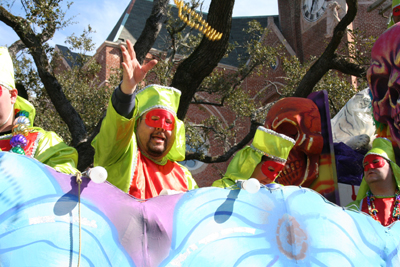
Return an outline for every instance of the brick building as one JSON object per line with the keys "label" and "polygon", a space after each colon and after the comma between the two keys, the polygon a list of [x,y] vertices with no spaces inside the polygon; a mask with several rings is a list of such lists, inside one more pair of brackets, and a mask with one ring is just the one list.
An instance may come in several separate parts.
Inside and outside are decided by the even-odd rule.
{"label": "brick building", "polygon": [[[243,44],[248,36],[241,30],[247,27],[247,23],[254,19],[260,22],[262,26],[269,29],[269,33],[264,39],[265,44],[271,46],[283,45],[288,55],[296,55],[301,61],[305,61],[311,56],[319,56],[324,50],[329,37],[327,37],[327,22],[329,14],[329,5],[334,1],[326,0],[318,0],[314,1],[304,0],[299,1],[287,0],[278,0],[279,15],[251,17],[233,17],[230,40]],[[100,75],[102,81],[107,82],[111,69],[120,67],[122,60],[119,44],[129,39],[134,43],[140,35],[146,20],[150,14],[153,3],[148,0],[132,0],[122,15],[107,39],[98,49],[94,57],[103,66]],[[250,76],[242,84],[245,90],[250,90],[255,98],[265,104],[278,99],[279,95],[274,87],[266,82],[267,79],[273,81],[279,86],[284,81],[278,77],[285,76],[280,63],[277,58],[276,65],[265,71],[265,76]],[[367,13],[367,8],[376,1],[358,1],[358,13],[355,20],[349,27],[354,29],[359,28],[366,31],[368,35],[379,36],[386,28],[387,19],[380,14],[378,9]],[[226,169],[229,162],[214,164],[204,164],[200,162],[185,162],[200,186],[209,186],[214,180],[219,179]],[[227,124],[234,119],[232,112],[224,108],[218,108],[214,106],[204,106],[200,107],[191,107],[188,112],[187,117],[192,122],[196,123],[212,115],[219,117]],[[227,71],[235,71],[239,65],[237,56],[244,53],[243,49],[238,48],[227,58],[222,59],[218,67],[223,68]],[[150,52],[152,54],[158,54],[163,48],[163,36],[167,35],[164,27]],[[206,152],[213,157],[222,153],[223,147],[210,144],[210,149]],[[345,0],[335,0],[342,8],[337,10],[342,17],[345,12]],[[249,130],[249,121],[244,121],[240,124],[243,129],[242,138]],[[208,95],[203,94],[198,96],[208,98]],[[178,13],[174,6],[172,12]],[[296,6],[296,1],[301,4]]]}

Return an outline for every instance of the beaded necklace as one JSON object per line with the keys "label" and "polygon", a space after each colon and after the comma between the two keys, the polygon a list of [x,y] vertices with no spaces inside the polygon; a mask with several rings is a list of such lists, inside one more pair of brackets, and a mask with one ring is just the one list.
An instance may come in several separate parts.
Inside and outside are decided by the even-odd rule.
{"label": "beaded necklace", "polygon": [[[376,208],[374,203],[375,197],[370,190],[367,193],[367,201],[369,214],[377,221],[379,221],[377,214],[378,210]],[[399,220],[400,218],[400,192],[398,191],[397,190],[394,196],[395,200],[392,216],[395,220]]]}
{"label": "beaded necklace", "polygon": [[28,141],[26,137],[29,133],[30,121],[28,117],[29,117],[29,112],[21,110],[16,114],[14,122],[14,125],[12,129],[12,133],[8,135],[2,136],[1,139],[3,139],[11,137],[10,142],[11,147],[10,152],[16,153],[18,154],[25,155],[25,149],[28,143]]}

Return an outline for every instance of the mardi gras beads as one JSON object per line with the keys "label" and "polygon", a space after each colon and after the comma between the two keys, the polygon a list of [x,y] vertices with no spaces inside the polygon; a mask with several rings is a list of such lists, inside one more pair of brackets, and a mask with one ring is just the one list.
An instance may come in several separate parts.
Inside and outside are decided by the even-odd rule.
{"label": "mardi gras beads", "polygon": [[[221,39],[222,35],[223,34],[217,31],[213,28],[197,13],[194,10],[190,9],[188,5],[186,4],[181,0],[174,0],[175,3],[178,8],[178,15],[182,21],[192,28],[194,28],[199,31],[203,33],[206,37],[208,39],[211,41],[217,41]],[[192,21],[189,20],[188,17],[192,19]],[[182,13],[186,13],[186,15],[184,14]],[[198,23],[194,22],[197,21]]]}
{"label": "mardi gras beads", "polygon": [[30,120],[29,119],[29,112],[25,111],[20,111],[16,114],[16,118],[14,121],[14,125],[12,129],[12,133],[13,137],[10,139],[10,143],[11,147],[10,152],[25,155],[25,149],[27,145],[28,141],[27,141],[26,137],[29,133]]}
{"label": "mardi gras beads", "polygon": [[399,208],[400,202],[400,194],[398,190],[395,195],[395,201],[394,205],[393,214],[392,213],[393,218],[397,218],[397,220],[400,219],[400,206]]}
{"label": "mardi gras beads", "polygon": [[[375,197],[370,190],[367,193],[367,202],[369,214],[376,220],[379,221],[378,217],[377,216],[378,211],[376,208],[374,203]],[[400,193],[398,190],[395,194],[394,199],[395,197],[393,212],[392,211],[392,216],[395,220],[399,220],[400,218]]]}

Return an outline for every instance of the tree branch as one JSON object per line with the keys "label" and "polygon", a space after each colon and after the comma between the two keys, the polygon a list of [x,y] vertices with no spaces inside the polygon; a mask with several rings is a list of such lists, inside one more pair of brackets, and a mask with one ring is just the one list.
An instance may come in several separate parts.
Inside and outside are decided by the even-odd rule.
{"label": "tree branch", "polygon": [[8,50],[10,54],[12,57],[16,57],[17,54],[21,51],[26,48],[26,47],[22,41],[20,40],[19,40],[15,42],[9,47],[8,46]]}
{"label": "tree branch", "polygon": [[16,32],[20,39],[28,49],[35,62],[41,80],[54,106],[59,114],[68,127],[72,137],[72,145],[75,146],[86,138],[86,130],[82,120],[79,115],[67,99],[59,82],[52,73],[49,61],[40,38],[37,36],[29,26],[29,22],[22,18],[11,14],[0,5],[0,21],[2,21]]}
{"label": "tree branch", "polygon": [[350,62],[342,58],[335,57],[331,62],[331,69],[334,69],[339,71],[345,74],[352,75],[360,78],[365,77],[367,70],[367,68],[361,65]]}
{"label": "tree branch", "polygon": [[142,64],[147,54],[153,46],[162,27],[162,24],[166,17],[166,12],[169,1],[167,0],[154,0],[153,5],[152,11],[150,16],[147,20],[144,28],[140,36],[136,42],[134,47],[136,54],[137,59],[141,65]]}
{"label": "tree branch", "polygon": [[305,75],[298,86],[293,96],[296,97],[307,97],[312,91],[314,87],[318,82],[329,70],[333,68],[332,62],[336,57],[335,52],[340,44],[343,37],[347,30],[347,26],[353,21],[357,13],[358,4],[356,0],[346,0],[348,7],[348,11],[347,13],[334,29],[333,37],[325,50],[319,59],[313,64],[309,70]]}
{"label": "tree branch", "polygon": [[203,79],[209,75],[218,64],[225,54],[228,44],[231,29],[232,17],[232,12],[234,4],[234,0],[225,0],[223,1],[213,1],[211,2],[207,19],[208,24],[219,32],[223,33],[221,40],[217,41],[211,41],[204,37],[199,45],[190,56],[179,65],[172,81],[171,86],[181,90],[182,94],[177,115],[180,119],[184,118],[188,110],[190,104]]}

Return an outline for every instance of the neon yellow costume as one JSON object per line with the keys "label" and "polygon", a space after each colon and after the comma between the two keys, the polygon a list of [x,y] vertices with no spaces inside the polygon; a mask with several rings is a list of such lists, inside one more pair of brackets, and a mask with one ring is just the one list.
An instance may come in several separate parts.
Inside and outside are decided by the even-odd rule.
{"label": "neon yellow costume", "polygon": [[[396,164],[395,155],[391,142],[385,138],[377,138],[373,141],[372,150],[368,151],[365,157],[371,154],[379,155],[388,161],[390,165],[397,185],[397,189],[400,190],[400,167]],[[359,211],[361,209],[362,201],[366,198],[368,190],[370,190],[363,176],[363,178],[355,201],[348,204],[347,207],[350,209]]]}
{"label": "neon yellow costume", "polygon": [[285,163],[290,151],[296,142],[291,138],[260,126],[257,130],[252,143],[251,146],[247,146],[238,152],[231,161],[223,178],[215,181],[211,186],[226,188],[236,185],[236,180],[246,180],[250,178],[256,167],[261,161],[263,156],[266,156],[280,162]]}
{"label": "neon yellow costume", "polygon": [[[42,128],[37,127],[33,127],[33,123],[35,116],[35,109],[30,102],[18,96],[14,106],[14,113],[21,111],[29,112],[29,124],[27,128],[26,136],[28,143],[24,150],[26,155],[34,158],[43,163],[52,167],[57,171],[68,174],[75,174],[77,171],[76,166],[78,159],[78,152],[73,148],[66,145],[63,141],[56,133],[43,130]],[[6,89],[11,90],[15,88],[14,77],[14,72],[12,62],[6,47],[0,47],[0,85]],[[4,133],[0,133],[0,151],[9,151],[11,147],[10,141],[13,136],[13,133]]]}
{"label": "neon yellow costume", "polygon": [[[121,115],[116,111],[111,99],[108,106],[107,114],[102,123],[101,130],[91,144],[95,149],[94,165],[99,165],[105,167],[108,172],[108,181],[124,191],[138,198],[145,199],[153,197],[158,195],[162,189],[168,189],[178,191],[185,191],[193,189],[197,187],[196,183],[191,174],[186,168],[175,161],[184,161],[186,148],[185,137],[185,130],[183,122],[176,117],[176,112],[179,105],[180,95],[180,91],[174,88],[155,85],[150,85],[136,93],[134,109],[131,119]],[[136,123],[142,114],[153,109],[164,109],[172,113],[175,119],[175,127],[173,131],[175,135],[175,140],[169,153],[159,162],[155,162],[139,150],[136,137]]]}

